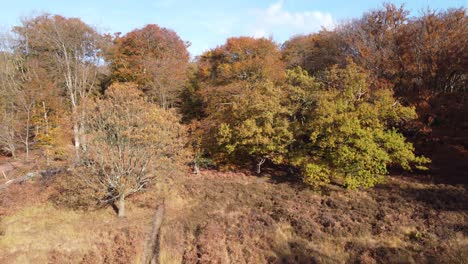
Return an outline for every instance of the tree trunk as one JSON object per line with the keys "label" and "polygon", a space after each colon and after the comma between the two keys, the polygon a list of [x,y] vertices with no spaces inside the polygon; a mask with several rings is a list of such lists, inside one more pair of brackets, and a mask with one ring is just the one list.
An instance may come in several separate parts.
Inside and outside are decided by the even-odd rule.
{"label": "tree trunk", "polygon": [[78,124],[78,132],[80,140],[80,150],[86,151],[87,149],[87,144],[85,130],[85,113],[86,112],[82,111],[80,112],[80,116]]}
{"label": "tree trunk", "polygon": [[9,144],[9,151],[13,159],[16,159],[17,158],[16,153],[16,146],[15,148],[14,144]]}
{"label": "tree trunk", "polygon": [[30,123],[31,115],[30,113],[31,111],[28,107],[27,111],[27,115],[26,130],[25,141],[24,141],[26,153],[26,161],[30,160],[29,159],[29,152],[30,146],[29,146],[30,128]]}
{"label": "tree trunk", "polygon": [[259,174],[261,173],[261,166],[265,163],[266,159],[267,158],[261,158],[259,162],[257,164],[257,168],[256,173]]}
{"label": "tree trunk", "polygon": [[121,195],[119,198],[118,203],[118,217],[123,218],[121,217],[125,217],[125,195]]}
{"label": "tree trunk", "polygon": [[197,162],[194,162],[194,167],[193,174],[199,174],[200,172],[199,166],[198,166]]}
{"label": "tree trunk", "polygon": [[[47,137],[49,136],[49,124],[47,111],[46,106],[44,101],[42,101],[42,103],[44,114],[43,119],[44,117],[45,126],[45,130],[44,132]],[[50,164],[50,153],[48,147],[45,147],[46,161],[47,166],[51,165]],[[40,133],[36,132],[36,135]]]}
{"label": "tree trunk", "polygon": [[77,163],[80,159],[80,131],[78,123],[75,121],[73,126],[74,138],[75,154],[75,156]]}

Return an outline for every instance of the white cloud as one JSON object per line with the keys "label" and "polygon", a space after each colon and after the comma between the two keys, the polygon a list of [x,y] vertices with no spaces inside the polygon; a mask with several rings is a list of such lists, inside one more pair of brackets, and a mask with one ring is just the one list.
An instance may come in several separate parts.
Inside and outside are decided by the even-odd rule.
{"label": "white cloud", "polygon": [[253,13],[256,17],[256,21],[251,32],[254,37],[267,37],[271,35],[283,41],[293,35],[310,33],[319,31],[323,27],[329,29],[333,28],[335,23],[330,13],[315,11],[291,12],[284,10],[283,1],[281,0],[262,10],[258,10]]}

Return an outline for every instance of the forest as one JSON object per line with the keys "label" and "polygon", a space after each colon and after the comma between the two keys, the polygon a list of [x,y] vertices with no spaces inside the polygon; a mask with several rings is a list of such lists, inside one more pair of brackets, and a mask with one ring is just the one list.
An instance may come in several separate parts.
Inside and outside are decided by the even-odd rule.
{"label": "forest", "polygon": [[0,38],[0,263],[467,263],[468,257],[468,21],[466,9],[426,10],[413,17],[404,6],[385,4],[381,8],[366,12],[360,17],[312,34],[295,36],[283,43],[276,43],[272,38],[234,37],[196,57],[191,57],[187,49],[190,45],[173,30],[152,24],[125,33],[105,34],[80,19],[48,14],[26,18]]}

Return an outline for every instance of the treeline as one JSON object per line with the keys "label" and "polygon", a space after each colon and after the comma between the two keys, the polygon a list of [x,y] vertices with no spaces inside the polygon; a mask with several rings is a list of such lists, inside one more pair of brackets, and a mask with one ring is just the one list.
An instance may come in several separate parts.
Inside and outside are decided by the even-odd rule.
{"label": "treeline", "polygon": [[466,52],[468,31],[466,9],[453,9],[437,12],[428,10],[418,17],[411,17],[403,7],[387,4],[381,9],[366,13],[360,18],[341,25],[332,31],[324,30],[315,34],[294,37],[280,46],[268,39],[256,39],[245,37],[228,39],[225,44],[203,54],[198,58],[192,72],[190,85],[184,90],[182,110],[192,123],[201,162],[211,161],[219,166],[256,166],[259,173],[265,161],[279,165],[286,165],[303,177],[303,181],[315,187],[331,181],[345,185],[349,188],[370,187],[378,183],[391,167],[426,169],[427,158],[416,155],[413,145],[406,140],[402,133],[417,129],[412,121],[417,119],[416,107],[420,101],[439,94],[466,94],[468,57]]}
{"label": "treeline", "polygon": [[191,62],[187,50],[188,45],[174,31],[151,24],[126,34],[102,34],[79,19],[52,15],[42,15],[25,20],[2,39],[0,55],[0,146],[3,154],[15,157],[18,152],[25,152],[27,160],[32,149],[39,150],[48,164],[57,160],[69,160],[93,171],[85,181],[97,191],[105,202],[124,201],[125,197],[145,188],[156,175],[154,171],[177,158],[187,149],[192,150],[194,167],[213,166],[229,168],[254,166],[259,174],[264,163],[284,165],[301,175],[305,183],[315,186],[336,182],[351,188],[374,186],[391,166],[424,169],[429,160],[416,154],[413,146],[402,134],[418,116],[414,107],[420,99],[436,94],[467,93],[467,48],[468,35],[466,10],[461,8],[438,12],[429,10],[417,17],[410,17],[405,8],[387,4],[384,8],[366,13],[362,17],[329,30],[305,36],[297,36],[280,45],[270,39],[243,37],[229,38],[225,44],[204,53]]}

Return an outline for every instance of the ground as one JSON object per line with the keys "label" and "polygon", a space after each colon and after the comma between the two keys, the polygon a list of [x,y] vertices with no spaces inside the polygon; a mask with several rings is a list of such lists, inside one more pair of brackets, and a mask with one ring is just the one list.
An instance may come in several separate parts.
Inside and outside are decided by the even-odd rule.
{"label": "ground", "polygon": [[53,199],[54,189],[52,182],[38,180],[12,186],[0,194],[0,263],[137,263],[141,259],[145,242],[151,227],[152,215],[158,204],[165,202],[166,209],[159,239],[159,263],[281,263],[464,263],[468,257],[468,196],[464,185],[435,184],[416,177],[390,176],[386,183],[366,191],[347,191],[337,187],[318,193],[283,175],[271,175],[267,172],[260,176],[243,173],[233,173],[204,170],[200,175],[187,174],[160,181],[158,187],[129,199],[128,218],[119,220],[111,208],[84,211],[67,209],[55,204]]}
{"label": "ground", "polygon": [[[302,263],[461,263],[468,258],[468,198],[465,187],[425,183],[400,177],[389,177],[387,182],[374,189],[365,191],[344,191],[338,188],[319,194],[299,184],[268,176],[259,177],[240,174],[205,171],[202,175],[184,180],[182,191],[168,203],[174,211],[169,213],[162,230],[161,253],[172,252],[172,258],[178,254],[176,259],[191,263]],[[178,243],[168,243],[179,239]]]}

